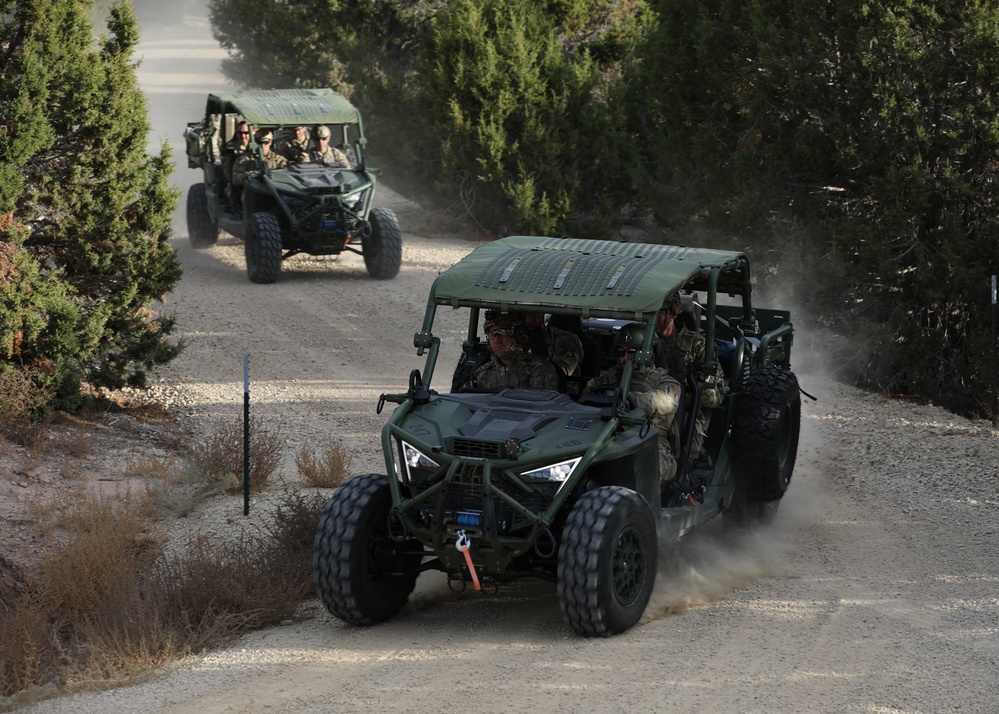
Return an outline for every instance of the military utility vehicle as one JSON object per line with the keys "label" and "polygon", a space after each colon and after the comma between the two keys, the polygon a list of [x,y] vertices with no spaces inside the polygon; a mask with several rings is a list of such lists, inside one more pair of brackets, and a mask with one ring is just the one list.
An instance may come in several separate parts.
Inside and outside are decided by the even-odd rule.
{"label": "military utility vehicle", "polygon": [[[400,270],[402,250],[401,232],[395,214],[387,208],[372,208],[376,184],[375,171],[365,165],[363,151],[366,144],[360,112],[342,96],[330,89],[242,91],[209,95],[203,120],[188,124],[185,136],[189,168],[202,168],[204,180],[190,187],[187,199],[187,218],[190,242],[196,250],[214,246],[222,229],[244,241],[247,271],[251,282],[274,283],[279,274],[282,261],[298,254],[337,256],[345,250],[362,255],[369,275],[378,279],[392,279]],[[350,158],[349,166],[333,166],[311,161],[268,170],[253,132],[259,129],[272,130],[275,148],[292,135],[294,126],[312,128],[325,125],[331,132],[331,145],[339,148]],[[230,186],[224,167],[233,161],[235,131],[242,120],[248,123],[251,132],[248,150],[256,157],[257,169],[242,187]]]}
{"label": "military utility vehicle", "polygon": [[[383,394],[377,407],[396,405],[381,434],[387,474],[361,474],[339,488],[325,507],[314,542],[314,582],[327,610],[348,623],[365,626],[389,619],[403,607],[423,570],[442,570],[455,590],[471,585],[491,592],[518,578],[535,577],[555,582],[565,622],[581,636],[609,636],[637,624],[649,601],[657,573],[657,550],[720,514],[735,531],[773,518],[790,481],[796,458],[801,410],[800,391],[790,363],[793,329],[788,311],[753,306],[749,260],[743,253],[674,246],[521,236],[504,238],[479,247],[434,280],[414,347],[427,358],[423,371],[412,370],[405,392]],[[543,313],[580,334],[592,373],[568,377],[565,390],[505,389],[497,393],[448,391],[461,381],[439,369],[441,360],[450,367],[460,348],[442,354],[442,334],[434,331],[442,319],[464,311],[463,349],[458,371],[481,360],[480,315],[486,310]],[[679,465],[676,478],[662,483],[658,471],[657,433],[641,410],[627,406],[633,366],[650,369],[656,362],[658,310],[674,295],[689,309],[688,324],[705,336],[705,358],[699,369],[709,375],[719,362],[724,372],[724,401],[710,411],[703,448],[697,458],[690,455],[701,384],[698,373],[673,374],[683,387],[671,448]],[[624,376],[614,391],[586,389],[586,383],[619,359],[612,350],[614,331],[624,324],[640,326],[645,343],[625,363]]]}

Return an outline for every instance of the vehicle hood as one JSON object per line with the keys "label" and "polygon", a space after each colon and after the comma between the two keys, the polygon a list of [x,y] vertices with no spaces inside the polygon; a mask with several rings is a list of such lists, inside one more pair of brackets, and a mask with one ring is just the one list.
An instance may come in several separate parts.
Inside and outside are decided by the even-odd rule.
{"label": "vehicle hood", "polygon": [[371,182],[366,172],[355,169],[340,168],[308,163],[295,165],[282,169],[272,169],[268,175],[269,181],[281,193],[300,193],[324,195],[348,194],[370,185]]}

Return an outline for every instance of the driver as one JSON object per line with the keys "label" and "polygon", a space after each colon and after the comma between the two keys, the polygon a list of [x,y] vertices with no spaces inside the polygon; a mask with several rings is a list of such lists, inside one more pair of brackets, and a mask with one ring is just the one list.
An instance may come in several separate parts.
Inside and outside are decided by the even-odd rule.
{"label": "driver", "polygon": [[558,374],[554,365],[543,357],[524,350],[525,333],[523,320],[508,314],[502,314],[497,310],[486,310],[484,330],[487,335],[490,353],[489,361],[477,369],[471,379],[464,384],[463,388],[500,389],[515,387],[535,389],[558,390]]}
{"label": "driver", "polygon": [[[671,451],[669,440],[681,398],[681,388],[679,382],[668,374],[666,369],[659,367],[642,368],[632,361],[633,374],[628,396],[628,407],[640,408],[651,421],[658,435],[659,472],[662,484],[674,479],[677,471],[677,463]],[[629,362],[643,346],[645,327],[637,323],[631,323],[621,327],[613,341],[618,350],[618,365],[611,368],[603,375],[591,381],[583,395],[601,387],[613,388],[618,386]]]}

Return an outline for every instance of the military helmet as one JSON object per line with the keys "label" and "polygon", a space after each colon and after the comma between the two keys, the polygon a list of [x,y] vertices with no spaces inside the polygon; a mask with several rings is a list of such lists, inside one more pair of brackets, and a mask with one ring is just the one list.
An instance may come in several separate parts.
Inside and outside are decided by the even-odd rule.
{"label": "military helmet", "polygon": [[614,338],[614,346],[620,349],[642,349],[644,343],[646,330],[645,325],[633,322],[622,326],[616,334]]}
{"label": "military helmet", "polygon": [[489,329],[495,325],[507,325],[512,329],[514,338],[521,344],[526,344],[525,323],[521,316],[505,313],[498,309],[489,309],[485,311],[483,330],[488,337]]}
{"label": "military helmet", "polygon": [[663,309],[667,310],[676,314],[680,314],[682,307],[681,298],[679,293],[675,292],[668,296],[663,305]]}

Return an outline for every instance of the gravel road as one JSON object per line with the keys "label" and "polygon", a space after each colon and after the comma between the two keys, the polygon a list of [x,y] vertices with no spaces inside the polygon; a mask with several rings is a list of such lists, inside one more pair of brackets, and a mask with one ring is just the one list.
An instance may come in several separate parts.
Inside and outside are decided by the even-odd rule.
{"label": "gravel road", "polygon": [[[713,523],[663,554],[655,594],[643,623],[617,637],[593,640],[574,637],[562,620],[554,587],[543,583],[515,584],[492,596],[450,593],[440,578],[427,573],[405,612],[384,625],[366,629],[346,626],[310,603],[291,624],[250,634],[228,649],[184,659],[144,684],[113,691],[75,694],[35,705],[28,711],[115,714],[194,712],[538,712],[999,712],[999,653],[999,433],[990,423],[962,420],[934,407],[887,400],[824,379],[817,361],[803,355],[794,363],[803,387],[819,401],[804,400],[802,441],[795,476],[774,528],[737,544],[726,543]],[[182,212],[177,215],[174,243],[186,272],[163,308],[176,314],[188,350],[159,376],[156,388],[190,429],[204,428],[213,418],[238,416],[242,408],[242,356],[251,354],[251,410],[281,426],[291,446],[336,435],[352,450],[357,471],[383,471],[375,403],[383,391],[403,391],[410,369],[423,366],[412,345],[432,278],[475,246],[454,237],[415,235],[424,218],[416,207],[384,186],[378,202],[397,210],[404,232],[403,269],[394,281],[371,281],[357,255],[333,261],[298,257],[288,262],[277,285],[249,284],[239,241],[225,237],[212,249],[196,252],[189,247]],[[200,17],[188,15],[183,26],[158,32],[146,44],[141,74],[159,129],[177,145],[185,121],[199,118],[206,91],[224,84],[203,68],[222,57]],[[241,499],[230,499],[205,510],[196,522],[223,531],[241,526]],[[184,192],[197,175],[181,167],[174,179]],[[265,509],[266,496],[259,497],[249,520]],[[286,463],[282,476],[292,484],[295,468]]]}

